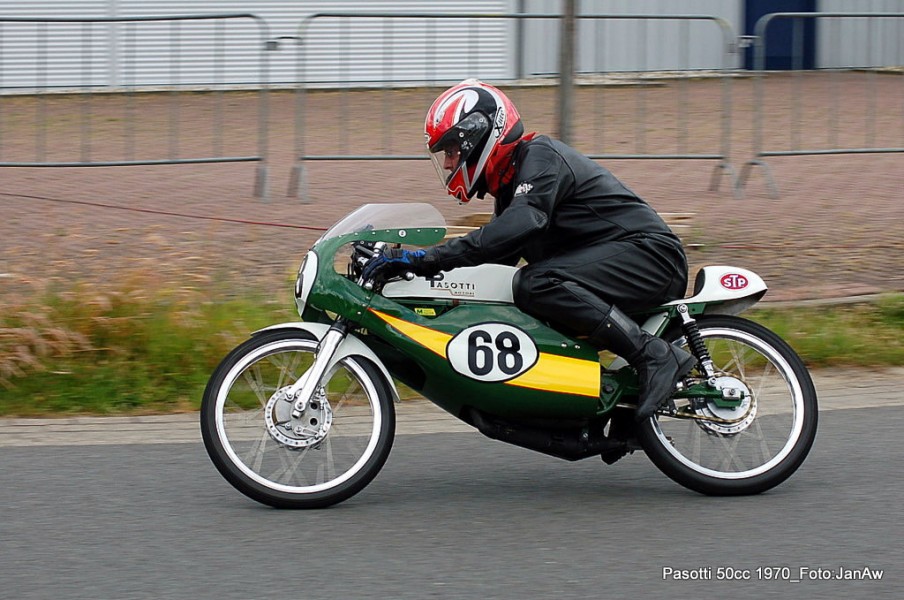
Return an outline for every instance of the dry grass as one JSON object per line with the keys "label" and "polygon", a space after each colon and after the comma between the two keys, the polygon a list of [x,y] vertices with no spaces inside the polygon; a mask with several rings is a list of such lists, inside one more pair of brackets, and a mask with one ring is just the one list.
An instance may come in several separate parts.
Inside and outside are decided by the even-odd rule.
{"label": "dry grass", "polygon": [[18,281],[18,293],[0,297],[0,414],[13,415],[60,414],[93,414],[166,412],[196,408],[207,378],[221,358],[251,331],[277,320],[289,319],[289,306],[251,298],[225,300],[215,284],[197,286],[161,279],[157,270],[131,272],[116,278],[116,284],[74,284],[63,287],[59,282],[39,283]]}
{"label": "dry grass", "polygon": [[[115,285],[18,282],[19,293],[0,296],[0,416],[55,416],[79,414],[154,414],[197,409],[206,381],[220,360],[251,331],[267,325],[296,318],[289,302],[274,302],[252,297],[226,298],[218,284],[185,285],[182,277],[171,280],[161,278],[158,271],[138,271],[117,276]],[[830,308],[750,311],[750,317],[771,328],[795,347],[810,366],[875,366],[904,364],[904,350],[900,334],[904,325],[904,295],[890,295],[877,304]]]}
{"label": "dry grass", "polygon": [[[13,387],[11,379],[25,376],[29,371],[43,371],[47,369],[46,359],[71,356],[78,352],[84,352],[91,349],[89,338],[83,333],[72,328],[72,324],[59,321],[54,314],[54,307],[17,295],[6,299],[0,298],[0,315],[3,315],[0,328],[0,385],[9,388]],[[46,290],[35,289],[35,297],[46,295]]]}

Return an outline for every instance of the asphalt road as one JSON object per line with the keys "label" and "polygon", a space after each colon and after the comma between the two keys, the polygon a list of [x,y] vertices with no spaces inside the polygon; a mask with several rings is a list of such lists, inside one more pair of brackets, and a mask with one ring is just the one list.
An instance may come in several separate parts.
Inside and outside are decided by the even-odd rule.
{"label": "asphalt road", "polygon": [[[899,406],[825,411],[814,451],[798,473],[774,491],[755,497],[716,500],[688,492],[661,475],[641,453],[608,467],[594,458],[571,464],[486,439],[475,433],[400,434],[385,469],[369,487],[348,502],[327,510],[303,512],[279,511],[254,503],[232,489],[213,469],[200,443],[0,447],[0,541],[0,597],[7,599],[268,598],[707,598],[711,597],[904,598],[902,483],[904,411]],[[882,580],[842,581],[810,580],[840,567],[883,570]],[[787,567],[794,579],[807,567],[803,582],[763,581],[757,567]],[[684,569],[703,580],[677,580],[663,576],[666,568]]]}

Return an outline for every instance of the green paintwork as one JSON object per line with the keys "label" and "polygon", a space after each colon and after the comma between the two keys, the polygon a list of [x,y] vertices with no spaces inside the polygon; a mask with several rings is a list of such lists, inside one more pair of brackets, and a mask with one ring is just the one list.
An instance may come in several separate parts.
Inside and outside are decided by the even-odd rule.
{"label": "green paintwork", "polygon": [[[600,398],[536,390],[499,383],[482,382],[464,377],[454,371],[447,360],[410,339],[368,312],[360,321],[370,334],[379,336],[412,359],[426,374],[425,386],[419,391],[432,401],[454,415],[458,415],[463,406],[473,406],[488,413],[508,417],[589,417],[599,414],[601,407]],[[370,307],[403,320],[454,336],[467,327],[486,322],[503,322],[522,329],[534,340],[539,352],[598,362],[598,353],[592,347],[563,335],[521,312],[514,306],[464,302],[440,316],[428,318],[419,315],[409,308],[379,296],[374,295]]]}
{"label": "green paintwork", "polygon": [[[354,241],[380,241],[424,246],[439,242],[446,232],[442,227],[364,230],[321,239],[312,250],[318,257],[318,272],[309,294],[303,319],[329,323],[333,314],[343,316],[357,325],[357,334],[371,347],[393,374],[403,380],[414,372],[415,389],[451,414],[460,416],[463,407],[473,406],[487,413],[509,418],[591,418],[605,414],[622,401],[635,402],[637,394],[636,373],[629,366],[615,372],[602,373],[586,385],[602,390],[598,397],[533,389],[500,382],[483,382],[463,376],[454,371],[448,360],[398,331],[368,309],[373,309],[401,320],[452,336],[471,326],[489,322],[505,323],[521,329],[535,342],[538,352],[587,361],[599,361],[597,350],[588,344],[559,333],[520,311],[514,305],[464,300],[428,299],[394,301],[364,289],[345,275],[337,273],[333,265],[341,250]],[[692,395],[710,398],[720,406],[737,406],[738,401],[726,401],[709,389],[698,389]],[[663,320],[659,334],[678,318],[677,307],[668,307],[668,318]],[[707,306],[703,304],[688,305],[692,314],[701,314]],[[416,308],[434,308],[436,315],[419,315]],[[648,316],[663,312],[661,308],[637,316]]]}
{"label": "green paintwork", "polygon": [[[383,297],[363,289],[347,277],[336,272],[333,266],[335,257],[342,248],[353,241],[364,240],[429,244],[442,240],[445,229],[406,230],[406,236],[399,236],[397,230],[374,230],[358,232],[323,240],[312,249],[318,256],[318,274],[310,291],[303,319],[325,321],[324,311],[343,316],[356,323],[366,332],[362,336],[378,336],[415,363],[425,374],[424,384],[419,392],[452,414],[459,415],[463,406],[474,406],[488,413],[509,417],[590,417],[604,412],[600,398],[535,390],[499,383],[487,383],[466,378],[455,372],[447,360],[401,334],[367,310],[372,308],[400,319],[454,336],[469,326],[490,321],[508,323],[525,331],[535,342],[539,351],[578,359],[599,361],[597,351],[588,345],[553,330],[510,305],[494,303],[438,301],[433,303],[422,300],[412,301],[407,305]],[[445,310],[436,316],[419,316],[413,308],[434,305]],[[379,354],[379,345],[370,345]]]}
{"label": "green paintwork", "polygon": [[703,398],[720,408],[735,408],[740,407],[745,397],[742,391],[737,399],[724,398],[721,390],[712,387],[705,383],[699,383],[689,387],[685,390],[674,394],[674,398]]}

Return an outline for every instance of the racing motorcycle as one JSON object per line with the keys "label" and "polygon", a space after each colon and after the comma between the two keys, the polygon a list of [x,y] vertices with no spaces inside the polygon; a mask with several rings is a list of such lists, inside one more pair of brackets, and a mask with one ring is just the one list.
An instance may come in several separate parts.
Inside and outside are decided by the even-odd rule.
{"label": "racing motorcycle", "polygon": [[371,482],[387,460],[394,438],[399,390],[427,399],[491,438],[571,461],[597,456],[609,465],[640,448],[665,475],[689,489],[707,495],[757,494],[780,484],[799,468],[811,448],[817,429],[817,397],[810,375],[794,350],[773,332],[736,314],[755,304],[768,290],[762,279],[750,270],[727,266],[706,266],[697,274],[693,296],[631,315],[647,331],[692,352],[699,362],[655,415],[638,424],[633,418],[638,394],[637,374],[624,360],[562,333],[520,311],[513,303],[512,282],[517,268],[493,264],[457,269],[428,278],[409,275],[385,282],[366,279],[363,273],[367,263],[394,245],[426,246],[441,242],[447,231],[442,215],[429,204],[366,204],[330,227],[308,252],[298,272],[294,293],[301,321],[280,324],[255,332],[222,360],[205,389],[200,416],[204,445],[217,470],[238,490],[256,501],[279,508],[322,508],[351,498]]}

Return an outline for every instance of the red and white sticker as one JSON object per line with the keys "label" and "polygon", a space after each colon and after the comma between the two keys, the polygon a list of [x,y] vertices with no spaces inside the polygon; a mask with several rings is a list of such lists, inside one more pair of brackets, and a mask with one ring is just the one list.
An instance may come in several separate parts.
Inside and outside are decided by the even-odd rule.
{"label": "red and white sticker", "polygon": [[736,273],[729,273],[721,277],[720,282],[723,287],[730,290],[740,290],[745,288],[750,283],[746,276]]}

